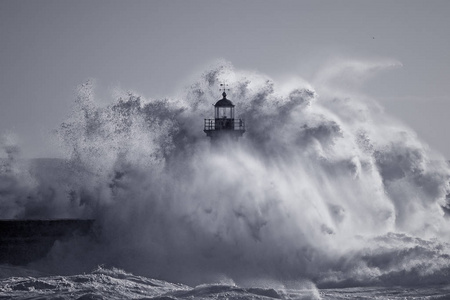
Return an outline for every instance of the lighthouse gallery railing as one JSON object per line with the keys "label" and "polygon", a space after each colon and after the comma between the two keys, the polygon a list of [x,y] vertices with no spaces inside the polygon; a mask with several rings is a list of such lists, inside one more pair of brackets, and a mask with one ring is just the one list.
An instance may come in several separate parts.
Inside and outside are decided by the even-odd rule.
{"label": "lighthouse gallery railing", "polygon": [[245,122],[241,119],[231,119],[225,118],[223,119],[204,119],[204,131],[225,130],[244,130],[245,132]]}

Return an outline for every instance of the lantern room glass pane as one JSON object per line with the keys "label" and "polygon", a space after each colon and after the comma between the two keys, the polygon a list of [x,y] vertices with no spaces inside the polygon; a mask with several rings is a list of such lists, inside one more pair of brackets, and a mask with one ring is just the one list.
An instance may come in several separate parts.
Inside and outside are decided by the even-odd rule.
{"label": "lantern room glass pane", "polygon": [[215,118],[224,118],[233,119],[234,117],[234,111],[233,107],[216,107],[215,112]]}

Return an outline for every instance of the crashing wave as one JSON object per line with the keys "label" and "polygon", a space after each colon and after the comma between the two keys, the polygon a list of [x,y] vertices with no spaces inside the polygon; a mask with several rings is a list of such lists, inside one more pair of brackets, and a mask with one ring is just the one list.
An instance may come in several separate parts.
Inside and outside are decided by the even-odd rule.
{"label": "crashing wave", "polygon": [[[443,158],[431,157],[430,151],[411,130],[392,119],[373,101],[351,94],[335,93],[320,84],[313,88],[302,81],[286,89],[264,75],[236,70],[229,64],[222,64],[205,72],[177,98],[150,99],[129,92],[107,106],[96,103],[92,81],[80,86],[72,115],[56,130],[68,157],[57,166],[36,163],[32,169],[12,157],[1,164],[0,218],[94,217],[103,229],[101,238],[94,244],[88,241],[57,243],[47,258],[33,265],[36,269],[64,274],[82,272],[102,263],[126,269],[134,273],[168,280],[195,284],[229,278],[240,284],[256,279],[283,282],[295,280],[310,280],[321,287],[396,284],[412,285],[444,282],[448,272],[450,248],[441,240],[448,240],[450,227],[445,216],[450,169]],[[232,88],[228,96],[236,106],[236,116],[246,120],[247,130],[240,143],[224,143],[220,149],[212,147],[202,131],[203,119],[212,116],[212,104],[218,100],[217,86],[225,80]]]}

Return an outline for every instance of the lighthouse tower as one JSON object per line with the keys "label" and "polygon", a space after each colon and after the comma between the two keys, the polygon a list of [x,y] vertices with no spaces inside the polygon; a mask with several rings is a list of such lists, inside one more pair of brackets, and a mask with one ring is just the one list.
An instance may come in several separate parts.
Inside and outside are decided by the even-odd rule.
{"label": "lighthouse tower", "polygon": [[245,130],[245,125],[243,119],[234,119],[234,109],[235,105],[230,100],[226,98],[227,95],[224,90],[222,94],[223,98],[218,101],[214,106],[215,115],[213,119],[204,119],[204,131],[207,135],[213,141],[220,139],[227,138],[236,140],[244,134]]}

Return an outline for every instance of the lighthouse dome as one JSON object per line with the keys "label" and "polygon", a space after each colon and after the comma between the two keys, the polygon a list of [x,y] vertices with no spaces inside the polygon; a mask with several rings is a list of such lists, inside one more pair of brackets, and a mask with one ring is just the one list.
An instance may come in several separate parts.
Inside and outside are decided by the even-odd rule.
{"label": "lighthouse dome", "polygon": [[222,93],[223,99],[219,100],[215,105],[215,107],[234,107],[234,104],[228,99],[226,99],[226,93],[224,92]]}

